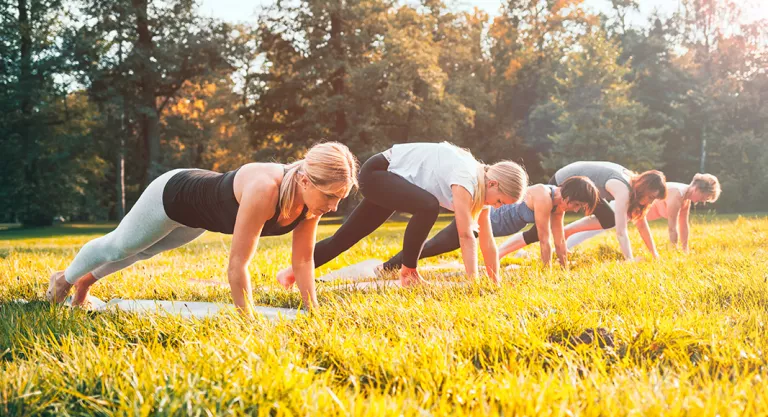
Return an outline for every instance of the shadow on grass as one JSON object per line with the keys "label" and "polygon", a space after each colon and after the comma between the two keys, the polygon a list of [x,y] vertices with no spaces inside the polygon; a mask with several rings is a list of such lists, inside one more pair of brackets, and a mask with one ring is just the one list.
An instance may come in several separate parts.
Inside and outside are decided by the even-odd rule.
{"label": "shadow on grass", "polygon": [[74,223],[46,227],[26,228],[19,227],[0,230],[0,241],[5,240],[19,240],[39,238],[61,237],[68,236],[76,236],[103,235],[110,232],[116,227],[115,223],[80,224]]}

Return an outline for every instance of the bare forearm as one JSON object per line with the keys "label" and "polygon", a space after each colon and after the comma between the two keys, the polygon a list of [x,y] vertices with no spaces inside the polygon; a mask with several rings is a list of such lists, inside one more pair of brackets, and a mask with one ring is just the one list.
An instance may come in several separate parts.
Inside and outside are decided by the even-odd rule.
{"label": "bare forearm", "polygon": [[252,308],[253,300],[249,274],[245,266],[238,266],[228,268],[228,281],[230,286],[232,299],[241,314],[249,317],[253,315]]}
{"label": "bare forearm", "polygon": [[550,266],[552,248],[548,238],[546,240],[542,239],[540,242],[540,246],[541,260],[544,266]]}
{"label": "bare forearm", "polygon": [[483,254],[486,271],[488,275],[494,282],[498,282],[499,278],[499,260],[498,251],[496,245],[492,242],[481,246],[481,249]]}
{"label": "bare forearm", "polygon": [[670,243],[673,247],[677,247],[678,243],[678,233],[676,229],[670,229],[668,231]]}
{"label": "bare forearm", "polygon": [[314,263],[312,258],[307,260],[294,262],[292,266],[297,285],[301,295],[303,303],[308,308],[312,308],[317,307],[318,303],[317,301],[315,284],[314,279]]}
{"label": "bare forearm", "polygon": [[687,223],[681,227],[680,240],[682,248],[682,249],[687,251],[689,246],[688,247],[689,241],[689,228]]}
{"label": "bare forearm", "polygon": [[658,251],[656,249],[654,241],[651,233],[646,222],[645,226],[641,226],[640,231],[644,242],[649,251],[655,259],[659,257]]}
{"label": "bare forearm", "polygon": [[560,242],[555,242],[555,249],[556,255],[558,259],[559,264],[564,267],[567,267],[567,247],[565,241]]}
{"label": "bare forearm", "polygon": [[626,228],[622,230],[618,228],[616,230],[616,236],[620,246],[622,252],[626,260],[633,260],[633,255],[631,245]]}
{"label": "bare forearm", "polygon": [[460,245],[462,254],[462,258],[465,266],[465,270],[468,277],[474,279],[477,275],[478,264],[477,243],[473,235],[467,236],[460,236]]}

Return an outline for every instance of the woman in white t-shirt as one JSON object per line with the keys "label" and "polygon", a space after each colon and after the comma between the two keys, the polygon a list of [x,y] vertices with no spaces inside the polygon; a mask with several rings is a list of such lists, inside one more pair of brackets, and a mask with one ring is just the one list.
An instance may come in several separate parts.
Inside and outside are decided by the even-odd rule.
{"label": "woman in white t-shirt", "polygon": [[[667,193],[666,198],[655,200],[648,211],[646,217],[647,222],[662,218],[667,218],[669,239],[672,246],[677,247],[679,239],[683,251],[687,253],[689,249],[688,243],[689,239],[689,212],[692,204],[714,202],[718,199],[721,192],[720,182],[713,174],[696,174],[690,184],[671,182],[666,182]],[[576,233],[567,238],[566,246],[569,250],[579,244],[601,233],[606,230],[597,230]]]}
{"label": "woman in white t-shirt", "polygon": [[[395,145],[391,149],[375,155],[362,165],[359,177],[359,188],[364,198],[334,235],[317,243],[314,252],[314,266],[318,267],[335,258],[381,226],[396,210],[413,214],[406,228],[403,244],[403,261],[400,271],[400,283],[405,286],[424,282],[416,269],[421,250],[438,216],[440,207],[454,211],[466,273],[471,278],[476,277],[478,266],[477,245],[473,231],[473,223],[479,223],[480,248],[483,253],[488,274],[494,281],[498,281],[498,257],[489,217],[490,207],[516,203],[523,197],[528,180],[525,170],[514,162],[504,161],[488,166],[478,162],[469,152],[447,142],[439,143],[412,143]],[[291,267],[278,273],[278,281],[288,289],[295,281]]]}

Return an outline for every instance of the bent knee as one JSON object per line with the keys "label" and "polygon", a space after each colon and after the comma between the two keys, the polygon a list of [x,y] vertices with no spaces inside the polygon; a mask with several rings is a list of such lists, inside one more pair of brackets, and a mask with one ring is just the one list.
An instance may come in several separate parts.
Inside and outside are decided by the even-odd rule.
{"label": "bent knee", "polygon": [[439,215],[440,207],[439,201],[433,195],[432,198],[427,200],[422,208],[418,213],[426,218],[432,218],[436,219]]}

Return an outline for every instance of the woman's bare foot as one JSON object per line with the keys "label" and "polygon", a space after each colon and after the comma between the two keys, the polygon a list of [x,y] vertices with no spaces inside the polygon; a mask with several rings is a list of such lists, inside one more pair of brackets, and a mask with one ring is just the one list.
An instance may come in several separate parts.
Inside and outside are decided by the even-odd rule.
{"label": "woman's bare foot", "polygon": [[279,284],[283,286],[287,290],[291,289],[295,282],[295,275],[294,275],[291,267],[282,270],[278,272],[276,277]]}
{"label": "woman's bare foot", "polygon": [[417,285],[426,285],[429,283],[423,279],[415,268],[409,268],[402,265],[399,276],[401,286],[405,287]]}
{"label": "woman's bare foot", "polygon": [[61,303],[65,301],[73,285],[67,282],[64,275],[64,271],[57,271],[52,274],[49,281],[49,286],[46,292],[46,298],[50,301],[56,303]]}
{"label": "woman's bare foot", "polygon": [[90,303],[87,303],[87,300],[91,286],[95,284],[98,280],[90,273],[78,279],[78,281],[74,284],[75,289],[75,293],[72,300],[72,306],[77,306],[87,308]]}

